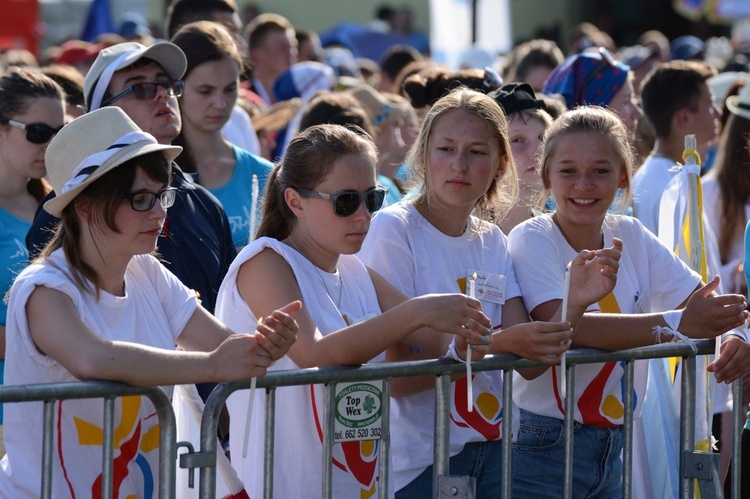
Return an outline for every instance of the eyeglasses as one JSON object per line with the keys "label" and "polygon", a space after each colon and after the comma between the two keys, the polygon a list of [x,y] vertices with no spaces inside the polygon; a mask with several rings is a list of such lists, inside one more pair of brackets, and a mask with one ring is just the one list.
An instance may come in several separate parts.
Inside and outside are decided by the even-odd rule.
{"label": "eyeglasses", "polygon": [[132,92],[137,100],[149,100],[155,98],[160,87],[165,89],[170,97],[181,97],[185,83],[181,80],[169,80],[162,82],[148,82],[138,83],[130,86],[114,96],[102,103],[102,107],[108,106],[123,97]]}
{"label": "eyeglasses", "polygon": [[375,212],[382,208],[388,190],[384,187],[375,187],[364,192],[354,191],[346,191],[333,195],[305,189],[298,188],[294,189],[303,197],[310,198],[327,199],[332,201],[334,214],[340,217],[348,217],[354,214],[358,209],[363,201],[369,213]]}
{"label": "eyeglasses", "polygon": [[26,131],[26,140],[35,144],[45,144],[51,140],[53,136],[57,134],[62,129],[64,124],[57,128],[54,128],[44,123],[38,123],[26,124],[10,119],[0,118],[0,123],[2,123],[19,128]]}
{"label": "eyeglasses", "polygon": [[603,47],[599,47],[598,53],[600,54],[601,60],[591,73],[587,76],[579,87],[575,97],[575,102],[578,102],[579,98],[583,93],[588,84],[602,72],[607,67],[615,68],[617,63],[616,59],[610,51]]}
{"label": "eyeglasses", "polygon": [[131,193],[125,197],[130,201],[132,209],[139,212],[145,212],[151,210],[154,206],[158,198],[162,207],[165,209],[172,207],[176,198],[177,188],[173,187],[169,187],[157,193],[147,191],[143,192]]}

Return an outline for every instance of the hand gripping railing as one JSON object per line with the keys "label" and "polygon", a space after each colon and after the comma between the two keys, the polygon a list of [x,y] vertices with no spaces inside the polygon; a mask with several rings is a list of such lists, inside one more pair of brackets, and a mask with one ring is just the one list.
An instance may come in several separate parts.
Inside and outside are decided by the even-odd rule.
{"label": "hand gripping railing", "polygon": [[[448,477],[449,449],[450,374],[464,371],[464,365],[440,359],[436,360],[363,365],[358,367],[341,367],[272,372],[257,381],[257,387],[267,389],[264,477],[264,497],[273,498],[273,423],[275,416],[275,389],[282,386],[326,384],[326,428],[324,442],[322,497],[331,498],[331,459],[333,416],[332,408],[336,383],[378,380],[384,380],[384,408],[380,463],[380,498],[387,497],[388,485],[389,425],[388,396],[391,378],[430,375],[436,376],[436,396],[434,462],[434,497],[474,497],[472,491],[465,492]],[[685,467],[687,453],[693,454],[695,403],[695,355],[689,346],[681,343],[669,343],[613,352],[585,349],[570,350],[567,355],[567,396],[565,402],[565,456],[564,485],[565,497],[572,498],[574,374],[576,365],[625,360],[625,387],[623,470],[623,498],[632,496],[633,406],[634,360],[671,357],[685,357],[683,369],[694,374],[683,376],[681,414],[681,472],[680,497],[692,497],[694,476]],[[211,499],[215,498],[217,441],[216,437],[219,414],[226,400],[233,391],[250,388],[251,380],[220,384],[208,398],[201,423],[201,451],[181,455],[181,467],[200,468],[200,498]],[[503,398],[503,407],[510,407],[512,398],[512,373],[515,369],[542,365],[513,355],[495,355],[473,363],[473,371],[503,370],[505,378]],[[503,458],[503,499],[511,497],[511,411],[505,411],[502,448]],[[739,430],[742,416],[742,405],[735,402],[732,477],[733,497],[739,497],[740,458]],[[698,355],[714,353],[714,341],[698,341]],[[741,380],[733,385],[734,400],[740,401]],[[440,490],[452,490],[441,496]]]}
{"label": "hand gripping railing", "polygon": [[148,397],[154,405],[160,425],[159,438],[160,445],[159,464],[159,497],[163,499],[175,498],[176,456],[176,441],[175,420],[170,401],[162,389],[157,388],[136,387],[120,383],[99,381],[0,386],[0,403],[43,401],[43,436],[42,479],[40,497],[44,499],[52,497],[53,486],[52,481],[54,422],[54,405],[57,400],[66,399],[83,399],[100,398],[104,399],[104,406],[102,480],[102,492],[101,497],[107,499],[112,497],[113,477],[113,438],[116,397],[136,395]]}

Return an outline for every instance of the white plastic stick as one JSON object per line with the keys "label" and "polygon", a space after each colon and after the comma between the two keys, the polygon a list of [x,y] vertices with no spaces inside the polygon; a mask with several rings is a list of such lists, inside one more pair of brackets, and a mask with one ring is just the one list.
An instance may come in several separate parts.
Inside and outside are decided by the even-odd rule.
{"label": "white plastic stick", "polygon": [[[564,290],[561,315],[561,322],[565,322],[567,319],[567,311],[570,283],[570,264],[566,268],[564,278]],[[561,373],[560,377],[561,381],[561,388],[560,390],[563,401],[566,397],[566,351],[561,356]]]}

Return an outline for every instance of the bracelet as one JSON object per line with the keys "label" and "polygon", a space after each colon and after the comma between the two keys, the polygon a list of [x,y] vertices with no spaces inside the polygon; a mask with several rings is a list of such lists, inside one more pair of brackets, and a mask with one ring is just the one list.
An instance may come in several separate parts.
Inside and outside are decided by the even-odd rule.
{"label": "bracelet", "polygon": [[456,341],[455,336],[449,345],[448,349],[443,358],[448,358],[456,361],[462,363],[466,361],[460,357],[456,348]]}
{"label": "bracelet", "polygon": [[667,342],[675,342],[681,340],[686,344],[690,346],[694,353],[697,352],[697,346],[694,340],[685,335],[678,330],[683,314],[683,310],[674,310],[665,312],[661,315],[668,326],[653,326],[653,333],[658,344],[662,344],[662,335],[668,335],[672,338]]}

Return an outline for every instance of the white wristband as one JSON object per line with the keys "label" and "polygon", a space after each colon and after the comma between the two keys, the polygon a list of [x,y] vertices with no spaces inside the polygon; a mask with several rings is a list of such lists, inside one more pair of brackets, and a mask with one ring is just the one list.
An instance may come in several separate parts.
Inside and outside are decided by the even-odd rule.
{"label": "white wristband", "polygon": [[444,357],[463,363],[465,362],[459,355],[456,348],[456,341],[455,336],[449,345],[448,349]]}
{"label": "white wristband", "polygon": [[674,342],[681,340],[685,343],[690,346],[693,352],[697,352],[697,347],[693,339],[689,338],[678,330],[683,314],[683,310],[671,310],[673,311],[664,312],[662,316],[667,325],[666,327],[660,326],[654,326],[653,330],[657,343],[662,343],[662,335],[667,335],[671,336],[670,342]]}

